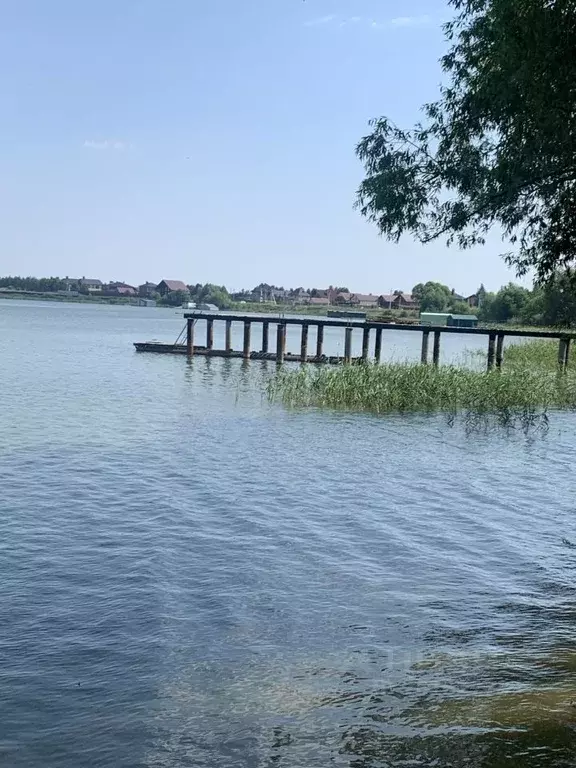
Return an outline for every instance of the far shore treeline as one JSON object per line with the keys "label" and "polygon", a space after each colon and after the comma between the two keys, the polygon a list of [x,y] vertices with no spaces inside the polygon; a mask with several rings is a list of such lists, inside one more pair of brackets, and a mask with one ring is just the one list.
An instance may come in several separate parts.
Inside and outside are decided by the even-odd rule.
{"label": "far shore treeline", "polygon": [[[420,311],[433,312],[474,313],[482,323],[502,323],[569,327],[576,326],[576,281],[568,272],[557,272],[551,279],[530,289],[511,282],[495,292],[488,292],[482,284],[472,296],[464,297],[451,288],[438,282],[417,283],[408,294],[398,290],[388,295],[352,293],[347,287],[311,288],[288,288],[262,283],[252,289],[232,293],[226,287],[209,283],[188,285],[180,284],[185,290],[174,290],[162,295],[155,290],[156,285],[150,282],[138,287],[122,283],[105,284],[98,280],[79,280],[77,285],[71,285],[70,279],[57,277],[8,276],[0,278],[0,296],[31,298],[59,298],[70,300],[133,301],[144,295],[155,300],[159,306],[180,306],[189,301],[214,305],[221,309],[263,309],[269,307],[290,307],[294,310],[324,312],[332,305],[339,306],[348,305],[368,310],[370,315],[385,312],[407,317],[417,317]],[[406,297],[410,303],[394,302],[395,297]]]}

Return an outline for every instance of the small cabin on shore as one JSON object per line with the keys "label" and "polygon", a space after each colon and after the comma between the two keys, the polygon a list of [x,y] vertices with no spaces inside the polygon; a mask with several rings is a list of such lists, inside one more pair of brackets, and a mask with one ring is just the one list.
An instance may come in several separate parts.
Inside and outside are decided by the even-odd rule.
{"label": "small cabin on shore", "polygon": [[478,318],[474,315],[464,315],[449,313],[442,313],[422,312],[420,316],[421,325],[439,326],[469,328],[474,328],[478,327]]}

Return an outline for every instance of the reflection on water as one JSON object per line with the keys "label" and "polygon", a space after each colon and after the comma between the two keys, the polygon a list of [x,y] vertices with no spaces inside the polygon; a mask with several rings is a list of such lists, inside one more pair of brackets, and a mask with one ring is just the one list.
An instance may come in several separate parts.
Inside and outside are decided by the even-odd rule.
{"label": "reflection on water", "polygon": [[575,413],[552,414],[548,423],[528,429],[428,415],[384,416],[284,410],[265,401],[262,384],[276,367],[263,362],[136,355],[129,346],[134,339],[178,335],[180,320],[159,310],[0,304],[0,349],[3,407],[0,411],[0,556],[3,596],[0,607],[0,756],[10,768],[91,768],[271,766],[302,768],[333,766],[523,766],[573,766],[576,743],[575,548],[573,456]]}

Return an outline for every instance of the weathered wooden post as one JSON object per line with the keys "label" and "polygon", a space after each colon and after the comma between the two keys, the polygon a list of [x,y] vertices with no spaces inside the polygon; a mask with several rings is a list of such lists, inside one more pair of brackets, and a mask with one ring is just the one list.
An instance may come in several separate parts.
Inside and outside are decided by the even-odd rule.
{"label": "weathered wooden post", "polygon": [[268,353],[269,345],[269,321],[264,321],[262,325],[262,352],[266,354]]}
{"label": "weathered wooden post", "polygon": [[225,331],[225,349],[226,353],[230,353],[232,350],[232,320],[226,320]]}
{"label": "weathered wooden post", "polygon": [[488,371],[492,371],[494,367],[495,353],[496,337],[496,333],[490,333],[489,336],[488,348],[487,369]]}
{"label": "weathered wooden post", "polygon": [[191,318],[187,318],[187,354],[190,358],[194,353],[194,320]]}
{"label": "weathered wooden post", "polygon": [[499,333],[497,337],[496,354],[496,365],[497,369],[501,369],[503,361],[504,353],[504,343],[505,337],[504,333]]}
{"label": "weathered wooden post", "polygon": [[345,330],[344,360],[344,362],[348,364],[351,362],[352,352],[352,339],[353,327],[346,327]]}
{"label": "weathered wooden post", "polygon": [[301,362],[306,362],[307,360],[308,337],[309,327],[307,323],[303,323],[301,331],[301,352],[300,356]]}
{"label": "weathered wooden post", "polygon": [[277,329],[277,339],[276,362],[279,364],[283,363],[285,354],[286,338],[286,325],[278,322]]}
{"label": "weathered wooden post", "polygon": [[213,350],[214,340],[214,323],[213,319],[206,319],[206,347],[208,351]]}
{"label": "weathered wooden post", "polygon": [[558,362],[560,371],[563,372],[565,371],[568,361],[568,349],[569,339],[565,338],[560,338],[559,343]]}
{"label": "weathered wooden post", "polygon": [[317,358],[321,358],[323,355],[324,328],[324,324],[317,324],[317,332],[316,355]]}
{"label": "weathered wooden post", "polygon": [[244,321],[244,328],[243,351],[243,355],[244,359],[250,359],[251,331],[251,321]]}
{"label": "weathered wooden post", "polygon": [[423,365],[428,365],[429,348],[429,344],[430,330],[424,329],[422,336],[421,361]]}
{"label": "weathered wooden post", "polygon": [[368,362],[369,351],[370,333],[370,328],[366,326],[363,330],[362,351],[362,360],[364,363]]}
{"label": "weathered wooden post", "polygon": [[433,364],[436,368],[439,366],[440,358],[441,334],[441,330],[434,330],[433,357]]}
{"label": "weathered wooden post", "polygon": [[571,340],[568,336],[566,339],[566,345],[565,364],[565,368],[567,368],[569,364],[570,353],[571,345]]}
{"label": "weathered wooden post", "polygon": [[376,363],[380,363],[381,358],[382,346],[382,340],[383,328],[377,328],[376,330],[374,358]]}

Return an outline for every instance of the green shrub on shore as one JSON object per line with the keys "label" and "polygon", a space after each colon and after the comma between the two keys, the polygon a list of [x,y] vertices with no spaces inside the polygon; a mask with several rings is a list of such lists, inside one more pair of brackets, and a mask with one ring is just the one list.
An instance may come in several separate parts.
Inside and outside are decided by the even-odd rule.
{"label": "green shrub on shore", "polygon": [[496,413],[502,416],[528,418],[555,408],[576,408],[576,372],[558,375],[556,366],[552,369],[515,364],[505,367],[500,371],[480,372],[454,366],[433,367],[412,363],[389,363],[380,365],[371,364],[313,368],[306,365],[297,370],[281,369],[268,384],[268,395],[271,401],[295,407],[321,407],[378,413],[426,412],[435,411],[451,413],[486,414]]}

